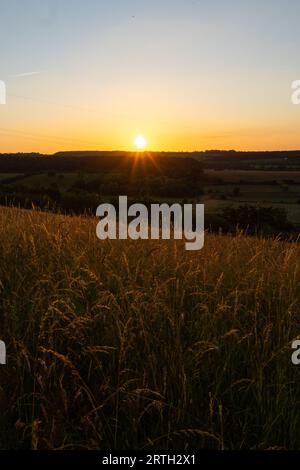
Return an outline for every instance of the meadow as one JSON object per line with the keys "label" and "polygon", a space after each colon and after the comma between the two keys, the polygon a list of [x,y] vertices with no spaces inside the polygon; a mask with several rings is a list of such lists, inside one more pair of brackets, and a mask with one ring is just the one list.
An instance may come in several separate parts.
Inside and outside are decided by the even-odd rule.
{"label": "meadow", "polygon": [[0,448],[37,449],[261,449],[278,448],[295,449],[300,447],[300,368],[291,364],[291,343],[300,333],[299,309],[300,297],[300,252],[298,243],[254,237],[207,234],[204,248],[198,252],[186,252],[182,241],[101,241],[96,238],[96,219],[1,207],[0,212],[0,270],[1,308],[0,338],[7,344],[7,365],[0,367]]}

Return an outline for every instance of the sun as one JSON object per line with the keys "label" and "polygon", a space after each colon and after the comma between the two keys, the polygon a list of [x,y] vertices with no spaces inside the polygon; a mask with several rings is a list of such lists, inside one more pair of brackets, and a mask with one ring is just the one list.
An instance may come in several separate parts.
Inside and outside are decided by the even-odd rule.
{"label": "sun", "polygon": [[147,143],[146,139],[141,135],[139,135],[135,137],[134,142],[135,147],[140,150],[144,149],[146,147]]}

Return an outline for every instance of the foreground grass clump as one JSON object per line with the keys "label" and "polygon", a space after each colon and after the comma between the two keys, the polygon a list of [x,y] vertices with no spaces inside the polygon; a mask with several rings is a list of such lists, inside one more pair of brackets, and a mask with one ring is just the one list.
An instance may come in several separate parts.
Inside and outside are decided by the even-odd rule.
{"label": "foreground grass clump", "polygon": [[99,241],[95,234],[96,220],[0,208],[0,270],[1,308],[0,338],[7,343],[8,364],[0,367],[0,448],[66,449],[73,448],[101,449],[152,448],[159,449],[186,448],[237,449],[241,448],[300,447],[300,367],[292,366],[290,343],[300,332],[299,310],[300,296],[300,254],[298,245],[239,236],[235,238],[207,234],[204,249],[198,252],[186,252],[182,242],[162,241]]}

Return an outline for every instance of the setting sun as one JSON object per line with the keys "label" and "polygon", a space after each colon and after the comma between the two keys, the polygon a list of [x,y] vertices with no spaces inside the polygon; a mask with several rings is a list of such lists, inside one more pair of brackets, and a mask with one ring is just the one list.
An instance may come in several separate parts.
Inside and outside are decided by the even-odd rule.
{"label": "setting sun", "polygon": [[135,147],[140,150],[144,149],[147,143],[145,138],[141,135],[135,137],[134,142]]}

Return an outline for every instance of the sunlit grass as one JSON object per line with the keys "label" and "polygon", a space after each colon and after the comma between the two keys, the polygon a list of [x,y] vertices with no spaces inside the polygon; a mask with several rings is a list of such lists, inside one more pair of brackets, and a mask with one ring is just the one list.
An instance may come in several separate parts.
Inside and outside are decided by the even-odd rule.
{"label": "sunlit grass", "polygon": [[4,208],[0,208],[0,271],[1,311],[0,338],[7,342],[8,366],[0,366],[0,443],[2,448],[154,448],[158,449],[183,448],[267,448],[277,446],[300,448],[299,370],[290,363],[290,341],[300,333],[299,312],[300,291],[299,248],[294,244],[250,238],[207,235],[204,249],[199,252],[185,252],[183,242],[157,241],[98,241],[95,232],[97,220]]}

